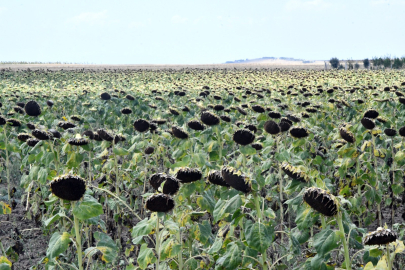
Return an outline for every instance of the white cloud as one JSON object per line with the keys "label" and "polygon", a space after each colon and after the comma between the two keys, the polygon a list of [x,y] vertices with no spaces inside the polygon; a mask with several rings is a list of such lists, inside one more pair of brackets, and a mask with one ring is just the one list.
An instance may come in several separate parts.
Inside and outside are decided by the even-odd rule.
{"label": "white cloud", "polygon": [[106,11],[96,12],[88,12],[82,13],[78,15],[67,20],[67,23],[76,24],[88,24],[93,25],[100,24],[104,24],[106,20],[107,16],[107,11],[105,10]]}
{"label": "white cloud", "polygon": [[188,21],[188,18],[179,16],[180,15],[176,15],[172,17],[171,20],[174,23],[184,23]]}
{"label": "white cloud", "polygon": [[302,0],[291,0],[286,3],[285,8],[288,10],[307,10],[305,11],[312,10],[319,10],[328,8],[333,4],[327,2],[323,0],[312,0],[308,1]]}
{"label": "white cloud", "polygon": [[375,6],[380,5],[405,5],[405,0],[373,0],[372,2],[371,0],[371,5]]}
{"label": "white cloud", "polygon": [[145,23],[141,22],[130,22],[128,26],[130,28],[140,28],[145,26]]}

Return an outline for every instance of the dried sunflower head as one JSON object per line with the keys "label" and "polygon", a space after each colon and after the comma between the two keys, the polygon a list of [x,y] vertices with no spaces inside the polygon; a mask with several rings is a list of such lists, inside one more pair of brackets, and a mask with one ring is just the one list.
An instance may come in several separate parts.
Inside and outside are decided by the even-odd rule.
{"label": "dried sunflower head", "polygon": [[28,146],[33,147],[38,143],[41,141],[35,138],[30,138],[29,140],[28,138],[26,142]]}
{"label": "dried sunflower head", "polygon": [[68,122],[61,121],[58,123],[58,127],[60,127],[65,130],[69,129],[70,128],[75,128],[76,126],[75,124]]}
{"label": "dried sunflower head", "polygon": [[280,166],[283,171],[290,177],[304,183],[307,183],[309,180],[309,178],[307,174],[299,169],[299,168],[293,166],[288,163],[289,162],[284,161]]}
{"label": "dried sunflower head", "polygon": [[136,120],[133,124],[134,128],[139,132],[145,132],[149,130],[150,125],[148,121],[144,119],[140,119]]}
{"label": "dried sunflower head", "polygon": [[11,119],[7,119],[6,122],[10,124],[11,126],[16,127],[20,127],[22,125],[21,121],[17,120],[19,119],[9,118]]}
{"label": "dried sunflower head", "polygon": [[339,130],[340,134],[341,137],[346,141],[350,143],[354,143],[355,141],[355,139],[354,134],[345,128],[343,127],[342,126]]}
{"label": "dried sunflower head", "polygon": [[187,167],[183,167],[178,170],[175,177],[182,183],[189,183],[197,181],[201,179],[202,177],[202,172],[198,169],[192,169]]}
{"label": "dried sunflower head", "polygon": [[55,178],[50,184],[51,192],[56,196],[62,199],[72,201],[77,201],[81,199],[85,193],[86,189],[85,181],[79,176],[70,174],[66,174]]}
{"label": "dried sunflower head", "polygon": [[126,107],[122,109],[121,108],[121,113],[125,115],[131,114],[132,112],[132,110],[130,108]]}
{"label": "dried sunflower head", "polygon": [[387,136],[392,137],[396,135],[397,133],[398,132],[394,129],[388,128],[384,130],[384,132]]}
{"label": "dried sunflower head", "polygon": [[312,187],[307,189],[304,193],[303,198],[306,203],[312,208],[318,212],[326,216],[335,216],[338,212],[338,202],[336,198],[328,192],[322,189],[316,187]]}
{"label": "dried sunflower head", "polygon": [[102,140],[108,141],[112,141],[114,140],[114,136],[106,130],[104,129],[99,129],[98,128],[97,133]]}
{"label": "dried sunflower head", "polygon": [[371,232],[366,235],[363,241],[364,245],[383,245],[388,244],[397,240],[398,237],[397,234],[389,229],[385,229],[385,228],[380,227],[375,231]]}
{"label": "dried sunflower head", "polygon": [[220,122],[220,118],[214,114],[208,111],[205,111],[201,113],[201,121],[205,124],[209,126],[211,126],[218,125]]}
{"label": "dried sunflower head", "polygon": [[204,125],[200,122],[196,120],[192,120],[187,123],[188,127],[192,129],[197,131],[201,131],[205,129]]}
{"label": "dried sunflower head", "polygon": [[180,127],[176,126],[172,126],[172,130],[171,130],[174,137],[181,139],[187,139],[189,137],[188,133],[181,129]]}
{"label": "dried sunflower head", "polygon": [[101,94],[100,93],[100,98],[103,100],[110,100],[111,99],[111,95],[109,93],[105,92]]}
{"label": "dried sunflower head", "polygon": [[146,148],[145,147],[144,153],[148,155],[152,154],[154,151],[155,150],[154,147],[150,146]]}
{"label": "dried sunflower head", "polygon": [[379,114],[376,110],[372,109],[367,110],[364,114],[363,117],[366,117],[372,119],[376,119],[379,115]]}
{"label": "dried sunflower head", "polygon": [[254,132],[253,134],[250,130],[244,129],[240,129],[236,131],[235,131],[233,135],[233,141],[241,145],[246,145],[250,144],[254,141],[255,137]]}
{"label": "dried sunflower head", "polygon": [[32,101],[30,101],[26,103],[24,108],[27,115],[37,117],[35,116],[39,116],[41,113],[41,109],[39,105],[36,101],[30,100]]}
{"label": "dried sunflower head", "polygon": [[306,128],[300,127],[294,127],[290,129],[290,135],[295,138],[304,138],[308,136],[309,134]]}
{"label": "dried sunflower head", "polygon": [[28,139],[33,138],[30,134],[26,133],[20,133],[19,135],[18,133],[18,137],[17,135],[18,140],[25,142],[26,142]]}
{"label": "dried sunflower head", "polygon": [[372,119],[364,117],[365,118],[362,118],[361,122],[363,126],[367,129],[371,130],[374,129],[375,125],[374,121]]}
{"label": "dried sunflower head", "polygon": [[222,175],[221,171],[213,170],[215,171],[210,171],[207,178],[209,182],[213,184],[222,186],[226,187],[230,187],[230,185],[226,183],[222,176]]}
{"label": "dried sunflower head", "polygon": [[221,173],[222,177],[226,183],[235,189],[244,193],[248,193],[250,192],[252,188],[252,184],[250,180],[239,171],[231,167],[226,167],[226,166],[222,168]]}
{"label": "dried sunflower head", "polygon": [[71,138],[67,141],[70,145],[79,146],[87,145],[90,142],[85,138]]}
{"label": "dried sunflower head", "polygon": [[168,195],[164,194],[154,194],[148,198],[145,204],[145,208],[153,212],[168,212],[174,208],[175,204],[174,200]]}
{"label": "dried sunflower head", "polygon": [[277,135],[281,131],[280,127],[275,121],[271,120],[268,120],[264,125],[264,130],[268,133],[272,135]]}
{"label": "dried sunflower head", "polygon": [[41,140],[49,140],[53,137],[51,133],[49,132],[36,129],[32,131],[32,135],[38,139]]}

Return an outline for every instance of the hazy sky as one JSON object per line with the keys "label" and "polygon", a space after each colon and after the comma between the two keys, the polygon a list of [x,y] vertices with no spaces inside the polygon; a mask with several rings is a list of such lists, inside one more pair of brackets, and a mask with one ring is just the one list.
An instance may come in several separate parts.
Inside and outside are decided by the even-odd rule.
{"label": "hazy sky", "polygon": [[229,60],[258,58],[267,56],[280,57],[291,57],[312,60],[330,59],[331,57],[359,59],[376,56],[405,56],[405,0],[334,0],[288,0],[284,1],[244,0],[223,1],[219,0],[161,0],[117,0],[113,1],[59,0],[0,0],[0,61],[54,61],[103,64],[198,64],[221,63]]}

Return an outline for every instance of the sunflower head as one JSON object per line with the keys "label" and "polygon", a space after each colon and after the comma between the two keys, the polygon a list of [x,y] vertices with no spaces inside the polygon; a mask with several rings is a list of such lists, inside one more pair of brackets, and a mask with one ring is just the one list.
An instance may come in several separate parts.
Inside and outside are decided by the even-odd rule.
{"label": "sunflower head", "polygon": [[30,101],[26,103],[24,108],[27,115],[37,117],[35,116],[39,116],[41,113],[41,109],[39,105],[36,101],[30,100],[32,101]]}
{"label": "sunflower head", "polygon": [[324,215],[329,217],[334,216],[338,213],[338,207],[339,205],[337,200],[335,197],[325,190],[316,187],[312,187],[307,189],[304,193],[303,198],[306,203],[312,208],[318,212]]}
{"label": "sunflower head", "polygon": [[244,175],[239,171],[238,171],[232,167],[228,167],[226,166],[222,168],[221,173],[222,177],[227,184],[235,189],[244,193],[248,193],[250,192],[252,188],[252,184],[250,179]]}
{"label": "sunflower head", "polygon": [[174,208],[175,204],[175,203],[172,197],[166,194],[156,194],[152,195],[146,200],[145,204],[145,208],[153,212],[168,212]]}
{"label": "sunflower head", "polygon": [[76,201],[80,200],[83,196],[86,190],[85,182],[80,176],[70,174],[66,174],[55,178],[50,184],[51,192],[56,196],[62,199],[70,201]]}
{"label": "sunflower head", "polygon": [[254,141],[255,137],[254,133],[247,129],[240,129],[236,131],[235,131],[233,135],[233,141],[241,145],[246,145],[250,144]]}
{"label": "sunflower head", "polygon": [[398,237],[397,234],[389,229],[385,229],[385,228],[380,227],[375,231],[371,232],[366,235],[363,241],[364,245],[383,245],[388,244],[397,240]]}
{"label": "sunflower head", "polygon": [[187,167],[183,167],[178,170],[175,177],[182,183],[189,183],[197,181],[201,179],[202,177],[202,172],[198,169],[192,169]]}

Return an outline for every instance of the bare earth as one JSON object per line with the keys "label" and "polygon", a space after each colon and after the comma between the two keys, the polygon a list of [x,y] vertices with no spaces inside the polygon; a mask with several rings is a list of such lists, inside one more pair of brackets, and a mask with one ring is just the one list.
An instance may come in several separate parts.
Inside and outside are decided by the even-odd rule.
{"label": "bare earth", "polygon": [[23,70],[29,69],[34,70],[40,69],[59,70],[78,70],[82,69],[91,70],[103,70],[123,69],[121,70],[130,69],[154,70],[165,69],[175,69],[175,70],[188,68],[195,69],[211,69],[215,68],[220,69],[253,69],[257,68],[272,69],[280,68],[285,69],[309,69],[320,70],[324,69],[324,61],[316,61],[312,63],[304,63],[301,61],[289,61],[276,59],[278,60],[266,60],[258,62],[248,63],[213,64],[197,65],[153,65],[147,64],[125,65],[101,65],[73,64],[0,64],[0,69]]}

